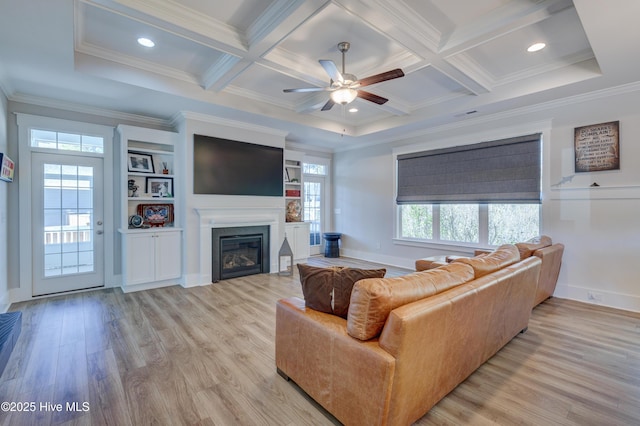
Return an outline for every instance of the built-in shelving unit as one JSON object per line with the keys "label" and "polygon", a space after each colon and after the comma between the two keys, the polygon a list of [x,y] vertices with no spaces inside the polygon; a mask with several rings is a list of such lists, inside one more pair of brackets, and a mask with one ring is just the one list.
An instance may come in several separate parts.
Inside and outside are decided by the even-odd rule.
{"label": "built-in shelving unit", "polygon": [[309,257],[310,247],[309,235],[310,229],[310,224],[303,221],[304,195],[303,168],[303,154],[298,152],[290,151],[285,151],[285,177],[284,181],[285,197],[285,232],[290,245],[294,254],[294,262],[301,261]]}
{"label": "built-in shelving unit", "polygon": [[178,135],[176,133],[124,125],[117,127],[120,144],[120,166],[121,186],[119,231],[122,235],[122,287],[124,291],[133,291],[181,283],[182,275],[182,230],[179,225],[182,220],[182,211],[176,195],[181,187],[181,179],[177,167],[175,148]]}
{"label": "built-in shelving unit", "polygon": [[293,153],[285,153],[285,173],[284,182],[285,204],[285,218],[286,222],[301,222],[303,219],[303,188],[302,157]]}

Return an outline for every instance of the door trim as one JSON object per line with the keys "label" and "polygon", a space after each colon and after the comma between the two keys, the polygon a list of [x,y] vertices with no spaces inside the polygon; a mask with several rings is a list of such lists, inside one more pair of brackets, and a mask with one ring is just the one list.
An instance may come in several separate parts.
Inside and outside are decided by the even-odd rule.
{"label": "door trim", "polygon": [[[42,152],[59,152],[43,149],[33,149],[30,145],[29,135],[32,128],[51,130],[61,132],[67,132],[98,135],[104,137],[103,170],[104,189],[103,193],[104,217],[104,266],[105,284],[103,288],[113,287],[117,285],[114,272],[115,268],[114,259],[115,218],[118,210],[114,203],[114,127],[59,119],[20,113],[16,113],[16,123],[18,128],[19,161],[18,168],[19,218],[18,241],[13,244],[18,248],[19,258],[19,287],[11,289],[11,303],[51,296],[32,296],[32,284],[33,280],[31,256],[32,252],[32,233],[31,229],[32,217],[31,189],[32,185],[31,178],[31,152],[36,150]],[[72,154],[84,155],[76,152]]]}

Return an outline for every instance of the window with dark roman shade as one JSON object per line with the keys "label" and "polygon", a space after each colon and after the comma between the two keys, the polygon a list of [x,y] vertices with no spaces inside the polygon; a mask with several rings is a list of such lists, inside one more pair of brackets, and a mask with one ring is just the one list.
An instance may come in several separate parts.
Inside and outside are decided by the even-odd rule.
{"label": "window with dark roman shade", "polygon": [[540,203],[541,159],[541,133],[531,135],[463,146],[426,151],[397,156],[397,204],[446,203]]}

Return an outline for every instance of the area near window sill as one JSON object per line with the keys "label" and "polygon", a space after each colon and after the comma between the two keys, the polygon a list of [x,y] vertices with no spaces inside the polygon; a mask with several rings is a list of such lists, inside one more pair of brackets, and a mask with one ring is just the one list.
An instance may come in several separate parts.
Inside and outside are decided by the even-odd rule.
{"label": "area near window sill", "polygon": [[445,242],[431,242],[399,238],[394,238],[392,243],[399,245],[433,249],[445,251],[450,251],[467,254],[473,256],[475,250],[493,250],[495,247],[469,243]]}

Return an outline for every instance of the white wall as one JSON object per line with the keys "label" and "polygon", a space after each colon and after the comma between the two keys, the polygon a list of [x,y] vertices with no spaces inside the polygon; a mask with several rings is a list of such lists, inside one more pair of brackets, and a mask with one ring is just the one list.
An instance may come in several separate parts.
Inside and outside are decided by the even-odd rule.
{"label": "white wall", "polygon": [[[186,285],[190,286],[206,284],[200,274],[200,217],[197,209],[244,209],[248,211],[254,211],[278,209],[279,223],[284,225],[284,197],[233,196],[223,195],[205,195],[193,193],[193,135],[196,134],[284,148],[286,134],[250,124],[218,119],[214,117],[191,113],[184,113],[177,124],[181,137],[181,141],[184,145],[181,159],[185,182],[184,198],[185,212],[184,231],[185,255],[185,267]],[[284,237],[284,227],[279,227],[277,234],[272,236],[271,264],[277,263],[277,256],[274,256],[274,243],[279,249],[279,243]]]}
{"label": "white wall", "polygon": [[[640,312],[640,289],[637,285],[636,263],[640,252],[640,142],[637,136],[640,132],[640,93],[633,90],[618,90],[607,96],[601,93],[588,95],[519,112],[513,111],[501,117],[477,118],[431,131],[422,136],[395,142],[396,150],[410,145],[424,149],[478,142],[529,133],[537,129],[544,132],[543,179],[543,216],[542,232],[566,246],[556,296],[606,305]],[[469,254],[469,250],[452,251],[448,248],[416,247],[394,243],[394,171],[393,150],[391,146],[373,146],[334,154],[334,199],[336,231],[343,233],[342,250],[345,255],[413,268],[415,259],[436,254]],[[582,173],[560,187],[550,186],[573,174],[573,128],[602,122],[620,120],[621,171]],[[600,187],[588,188],[595,181]],[[589,292],[597,299],[589,301]]]}
{"label": "white wall", "polygon": [[[8,257],[8,216],[9,212],[8,205],[8,198],[9,186],[14,184],[0,181],[0,313],[5,312],[9,304],[8,296],[9,290]],[[7,132],[7,100],[2,91],[0,89],[0,152],[8,154],[10,158],[14,159],[15,157],[8,153]]]}

